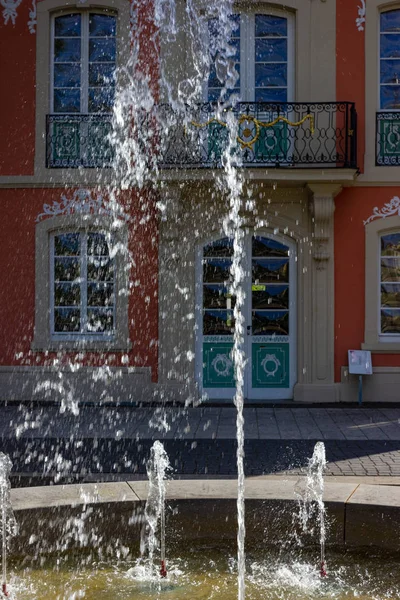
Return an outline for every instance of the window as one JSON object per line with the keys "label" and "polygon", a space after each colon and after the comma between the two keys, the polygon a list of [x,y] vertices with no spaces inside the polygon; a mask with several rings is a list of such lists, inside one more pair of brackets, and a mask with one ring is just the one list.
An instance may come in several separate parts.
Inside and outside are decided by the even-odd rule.
{"label": "window", "polygon": [[113,151],[108,139],[111,128],[111,115],[115,94],[116,54],[116,16],[105,12],[75,12],[54,16],[52,22],[50,113],[48,118],[47,153],[47,166],[52,168],[73,167],[111,167]]}
{"label": "window", "polygon": [[375,219],[366,224],[365,300],[365,333],[362,348],[368,350],[379,353],[400,352],[400,216],[395,215]]}
{"label": "window", "polygon": [[116,46],[116,17],[112,15],[103,13],[83,12],[56,16],[53,21],[52,79],[53,83],[51,99],[51,112],[58,113],[98,113],[111,112],[113,103],[115,88]]}
{"label": "window", "polygon": [[[234,92],[240,95],[241,101],[254,102],[285,102],[293,100],[293,20],[288,13],[277,11],[272,14],[259,14],[243,13],[231,16],[235,23],[231,43],[236,51],[235,58],[235,66],[239,76]],[[215,66],[211,70],[208,86],[208,101],[218,100],[222,84],[218,79]],[[212,38],[216,33],[215,28],[218,21],[210,21],[210,28],[211,45]]]}
{"label": "window", "polygon": [[52,302],[51,319],[51,331],[53,336],[62,339],[72,339],[76,336],[101,337],[112,337],[114,332],[115,314],[115,297],[114,293],[115,269],[114,261],[110,256],[109,242],[111,238],[104,233],[91,231],[87,232],[63,232],[52,235],[52,247],[51,298]]}
{"label": "window", "polygon": [[36,226],[35,328],[32,350],[85,349],[102,350],[129,350],[128,308],[129,284],[128,232],[126,223],[108,216],[97,216],[73,214],[53,217],[39,222]]}
{"label": "window", "polygon": [[396,335],[398,339],[400,335],[400,232],[396,232],[383,235],[379,238],[381,242],[380,259],[380,335],[381,339],[390,341]]}

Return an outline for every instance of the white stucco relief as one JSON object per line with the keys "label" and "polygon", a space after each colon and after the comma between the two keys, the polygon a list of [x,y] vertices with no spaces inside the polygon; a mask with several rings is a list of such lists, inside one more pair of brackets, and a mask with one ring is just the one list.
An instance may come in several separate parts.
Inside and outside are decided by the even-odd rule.
{"label": "white stucco relief", "polygon": [[23,0],[0,0],[0,4],[3,8],[2,14],[4,19],[4,24],[6,24],[10,21],[14,25],[16,21],[17,13],[17,9]]}
{"label": "white stucco relief", "polygon": [[358,31],[363,31],[364,29],[366,10],[366,0],[361,0],[361,7],[359,4],[358,9],[358,16],[356,19],[356,24]]}
{"label": "white stucco relief", "polygon": [[91,190],[81,188],[73,192],[72,198],[68,198],[65,194],[61,194],[61,201],[54,201],[53,204],[44,204],[42,213],[37,216],[36,223],[45,218],[50,217],[70,215],[74,214],[91,215],[104,215],[121,219],[126,221],[129,217],[125,214],[120,206],[114,207],[104,200],[103,196],[99,192],[94,197]]}
{"label": "white stucco relief", "polygon": [[375,219],[380,218],[384,218],[397,215],[400,216],[400,198],[396,196],[391,199],[389,203],[386,203],[380,210],[377,206],[373,210],[373,214],[364,222],[364,226],[368,224]]}

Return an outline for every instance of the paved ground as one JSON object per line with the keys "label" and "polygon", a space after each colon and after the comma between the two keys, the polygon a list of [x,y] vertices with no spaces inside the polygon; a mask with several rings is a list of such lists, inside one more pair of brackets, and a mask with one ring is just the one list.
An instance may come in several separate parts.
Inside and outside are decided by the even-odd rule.
{"label": "paved ground", "polygon": [[[82,407],[77,417],[67,411],[61,414],[56,406],[29,408],[10,405],[0,407],[0,451],[10,454],[13,462],[14,484],[24,485],[55,480],[60,482],[139,478],[146,475],[146,463],[152,443],[157,439],[162,440],[169,456],[175,477],[236,477],[236,410],[232,407],[167,408],[99,407]],[[351,477],[400,477],[400,408],[360,408],[341,405],[333,408],[307,407],[245,408],[245,468],[247,476],[266,475],[294,475],[304,471],[316,441],[324,441],[328,462],[326,474]]]}

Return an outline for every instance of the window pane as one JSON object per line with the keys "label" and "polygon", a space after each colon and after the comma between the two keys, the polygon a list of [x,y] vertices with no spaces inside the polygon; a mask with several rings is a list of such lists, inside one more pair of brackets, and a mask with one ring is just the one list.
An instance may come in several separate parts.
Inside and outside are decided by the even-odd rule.
{"label": "window pane", "polygon": [[116,52],[116,39],[114,38],[109,39],[103,38],[97,39],[90,39],[89,44],[89,62],[115,62]]}
{"label": "window pane", "polygon": [[98,309],[90,308],[87,313],[88,323],[88,333],[100,333],[109,332],[113,330],[113,326],[114,320],[113,315],[113,311],[109,309]]}
{"label": "window pane", "polygon": [[255,15],[255,36],[258,37],[271,36],[282,37],[287,36],[287,19],[281,17],[269,15]]}
{"label": "window pane", "polygon": [[81,33],[81,14],[69,14],[71,15],[60,16],[55,19],[55,37],[80,37]]}
{"label": "window pane", "polygon": [[54,40],[54,61],[67,63],[74,62],[79,62],[81,58],[81,40],[73,38],[59,38]]}
{"label": "window pane", "polygon": [[54,69],[54,88],[67,88],[80,87],[80,76],[81,72],[80,65],[72,64],[55,64]]}
{"label": "window pane", "polygon": [[382,34],[380,37],[380,54],[381,58],[396,58],[400,57],[400,33],[398,34]]}
{"label": "window pane", "polygon": [[113,281],[113,264],[111,260],[107,257],[101,258],[88,257],[88,270],[87,275],[88,281]]}
{"label": "window pane", "polygon": [[221,283],[228,282],[231,277],[230,273],[231,261],[229,260],[208,259],[203,266],[203,278],[204,282],[211,283]]}
{"label": "window pane", "polygon": [[230,293],[228,288],[222,284],[207,284],[203,286],[203,304],[204,308],[233,309],[235,304],[235,297],[232,297]]}
{"label": "window pane", "polygon": [[102,307],[113,306],[114,303],[113,284],[95,283],[89,283],[87,287],[87,300],[88,306],[95,307]]}
{"label": "window pane", "polygon": [[388,307],[400,308],[400,284],[395,283],[393,284],[388,283],[381,285],[381,305]]}
{"label": "window pane", "polygon": [[76,280],[80,277],[80,262],[78,258],[56,258],[54,264],[54,273],[55,281],[62,281],[66,282]]}
{"label": "window pane", "polygon": [[400,233],[396,233],[387,235],[381,237],[381,252],[382,256],[400,256]]}
{"label": "window pane", "polygon": [[56,283],[54,290],[54,306],[79,306],[81,298],[80,289],[80,285],[76,283]]}
{"label": "window pane", "polygon": [[380,74],[380,79],[381,83],[396,83],[400,84],[400,59],[396,60],[386,59],[380,61],[380,65],[381,69]]}
{"label": "window pane", "polygon": [[78,256],[80,253],[80,233],[66,233],[54,237],[54,242],[55,254],[58,256]]}
{"label": "window pane", "polygon": [[252,320],[252,335],[289,335],[289,315],[288,311],[266,311],[253,311]]}
{"label": "window pane", "polygon": [[109,255],[109,247],[106,238],[105,234],[99,233],[88,233],[87,249],[88,255],[92,256],[94,255],[99,256],[103,256],[105,257]]}
{"label": "window pane", "polygon": [[381,23],[381,31],[390,32],[400,31],[400,10],[392,10],[394,11],[382,12],[380,19]]}
{"label": "window pane", "polygon": [[264,286],[257,286],[258,288],[263,287],[265,288],[252,291],[252,305],[253,309],[275,309],[279,308],[286,309],[289,307],[289,289],[288,285],[268,285]]}
{"label": "window pane", "polygon": [[80,89],[54,89],[54,112],[59,113],[80,113]]}
{"label": "window pane", "polygon": [[277,63],[278,64],[270,63],[264,64],[260,63],[255,63],[255,83],[256,87],[287,86],[287,64]]}
{"label": "window pane", "polygon": [[115,67],[114,63],[91,63],[89,66],[89,86],[93,87],[94,86],[111,85],[115,85]]}
{"label": "window pane", "polygon": [[287,88],[257,88],[255,91],[255,102],[287,102]]}
{"label": "window pane", "polygon": [[400,86],[393,85],[391,86],[383,85],[380,90],[381,104],[381,109],[396,109],[400,108]]}
{"label": "window pane", "polygon": [[204,311],[203,324],[203,335],[233,335],[234,325],[233,311],[229,310],[214,310],[216,311],[208,310]]}
{"label": "window pane", "polygon": [[267,283],[268,282],[288,282],[289,270],[289,259],[252,259],[252,274],[253,282]]}
{"label": "window pane", "polygon": [[394,334],[400,334],[400,310],[389,310],[385,309],[381,311],[381,332],[387,334],[389,333]]}
{"label": "window pane", "polygon": [[381,282],[392,281],[400,281],[400,258],[381,258]]}
{"label": "window pane", "polygon": [[285,256],[289,256],[289,248],[285,245],[273,239],[269,238],[254,236],[252,240],[252,255],[257,257],[268,256],[281,257]]}
{"label": "window pane", "polygon": [[277,39],[279,40],[271,39],[255,39],[255,57],[256,61],[265,62],[275,62],[279,61],[286,62],[287,60],[287,39]]}
{"label": "window pane", "polygon": [[217,241],[213,242],[209,244],[204,247],[204,257],[228,257],[233,256],[233,239],[228,238],[224,238]]}
{"label": "window pane", "polygon": [[89,112],[93,113],[102,112],[111,112],[113,104],[115,95],[115,87],[108,87],[106,88],[89,88],[89,101],[88,108]]}
{"label": "window pane", "polygon": [[80,310],[76,308],[56,308],[54,312],[54,331],[58,333],[64,332],[65,333],[76,333],[80,332]]}
{"label": "window pane", "polygon": [[89,34],[91,37],[95,36],[106,37],[111,37],[116,35],[116,18],[113,16],[98,14],[91,14],[89,21]]}

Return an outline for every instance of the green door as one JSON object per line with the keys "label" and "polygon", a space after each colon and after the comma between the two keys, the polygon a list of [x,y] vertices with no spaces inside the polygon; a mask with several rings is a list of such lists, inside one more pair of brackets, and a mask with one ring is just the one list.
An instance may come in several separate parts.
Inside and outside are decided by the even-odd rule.
{"label": "green door", "polygon": [[[245,334],[244,345],[246,362],[244,392],[246,399],[272,400],[292,397],[296,374],[295,337],[295,246],[293,242],[271,234],[249,235],[245,239],[246,261],[244,265],[245,276],[244,287],[246,299],[242,310],[245,318]],[[230,293],[233,242],[226,237],[205,245],[200,251],[198,272],[197,369],[201,390],[211,399],[232,399],[235,392],[235,378],[232,354],[233,342],[235,298]]]}

